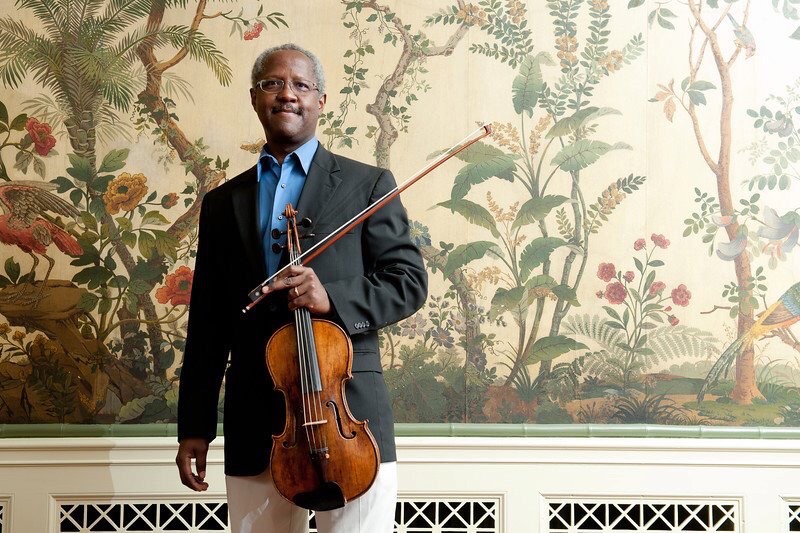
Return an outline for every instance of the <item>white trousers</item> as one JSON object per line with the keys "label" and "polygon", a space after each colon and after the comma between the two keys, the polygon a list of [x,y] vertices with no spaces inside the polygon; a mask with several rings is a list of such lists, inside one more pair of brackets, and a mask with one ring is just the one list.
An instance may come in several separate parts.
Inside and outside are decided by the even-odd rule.
{"label": "white trousers", "polygon": [[[254,476],[226,476],[226,484],[231,533],[308,533],[309,511],[292,504],[278,493],[274,485],[268,468],[264,473]],[[342,508],[330,511],[316,512],[317,533],[393,533],[395,510],[397,498],[397,462],[381,463],[375,482],[370,489],[362,496],[348,503]]]}

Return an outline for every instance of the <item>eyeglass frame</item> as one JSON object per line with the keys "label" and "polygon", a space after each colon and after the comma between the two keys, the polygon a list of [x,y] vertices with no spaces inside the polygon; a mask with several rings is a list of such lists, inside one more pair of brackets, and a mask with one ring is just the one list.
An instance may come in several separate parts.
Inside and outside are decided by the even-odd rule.
{"label": "eyeglass frame", "polygon": [[[319,88],[317,84],[303,80],[294,81],[290,80],[285,80],[277,78],[265,78],[267,79],[262,79],[255,83],[255,86],[262,92],[266,94],[278,94],[288,85],[291,92],[296,95],[306,95],[313,91],[319,91]],[[263,87],[263,82],[276,82],[278,85],[275,90],[268,90]],[[296,83],[308,84],[309,89],[307,90],[298,89]]]}

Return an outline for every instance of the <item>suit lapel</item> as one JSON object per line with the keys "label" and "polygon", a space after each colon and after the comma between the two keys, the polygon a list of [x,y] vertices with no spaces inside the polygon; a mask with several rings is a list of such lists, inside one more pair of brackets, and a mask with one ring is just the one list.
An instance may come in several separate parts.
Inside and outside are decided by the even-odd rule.
{"label": "suit lapel", "polygon": [[233,190],[232,199],[234,212],[247,257],[247,263],[252,266],[255,276],[262,280],[267,278],[266,269],[263,254],[263,246],[258,225],[258,185],[255,166],[245,174],[241,184]]}
{"label": "suit lapel", "polygon": [[320,144],[311,164],[302,193],[298,201],[297,208],[298,213],[301,218],[310,218],[312,222],[312,228],[317,226],[334,193],[341,183],[341,179],[338,175],[339,167],[334,155]]}

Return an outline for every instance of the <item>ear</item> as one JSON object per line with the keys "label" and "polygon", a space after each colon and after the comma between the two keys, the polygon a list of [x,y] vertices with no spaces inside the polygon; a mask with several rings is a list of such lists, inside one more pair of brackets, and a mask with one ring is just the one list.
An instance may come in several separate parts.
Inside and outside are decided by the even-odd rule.
{"label": "ear", "polygon": [[251,104],[255,111],[256,107],[256,101],[257,93],[255,88],[250,88],[249,90],[250,94]]}
{"label": "ear", "polygon": [[322,94],[319,99],[318,102],[319,110],[321,113],[324,109],[324,108],[326,101],[327,96],[326,94]]}

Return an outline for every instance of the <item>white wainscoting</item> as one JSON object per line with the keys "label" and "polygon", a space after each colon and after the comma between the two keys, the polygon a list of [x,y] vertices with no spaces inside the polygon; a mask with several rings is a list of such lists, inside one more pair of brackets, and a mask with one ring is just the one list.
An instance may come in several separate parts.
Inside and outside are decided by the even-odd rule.
{"label": "white wainscoting", "polygon": [[[403,437],[398,439],[400,490],[396,529],[398,533],[575,533],[590,532],[661,533],[681,531],[769,533],[800,531],[800,440],[648,438],[565,438]],[[174,438],[129,437],[107,438],[0,438],[0,533],[120,532],[141,533],[226,531],[221,440],[212,445],[208,469],[209,491],[197,496],[180,487],[174,464]]]}

